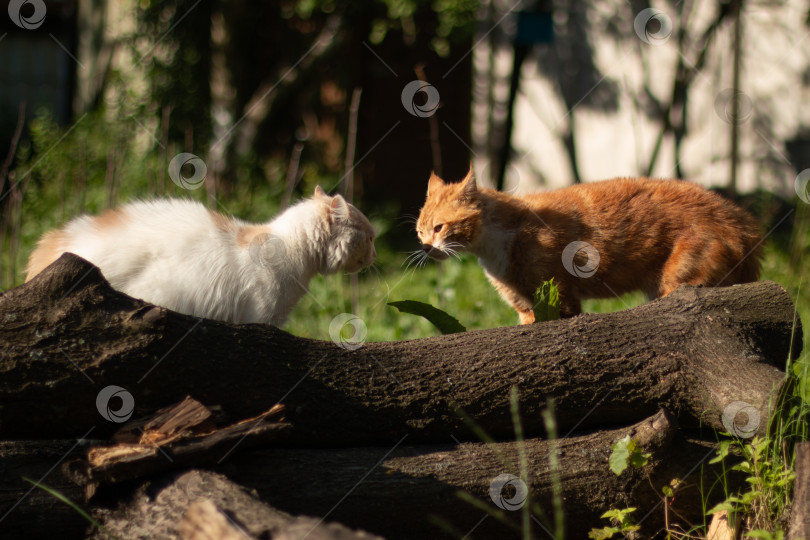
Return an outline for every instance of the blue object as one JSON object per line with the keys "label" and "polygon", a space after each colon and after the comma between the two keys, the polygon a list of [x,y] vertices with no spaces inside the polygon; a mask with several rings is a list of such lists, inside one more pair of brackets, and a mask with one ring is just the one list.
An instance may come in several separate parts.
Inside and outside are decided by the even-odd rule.
{"label": "blue object", "polygon": [[552,43],[554,38],[553,33],[553,24],[551,12],[518,12],[518,23],[515,44],[530,45],[542,43]]}

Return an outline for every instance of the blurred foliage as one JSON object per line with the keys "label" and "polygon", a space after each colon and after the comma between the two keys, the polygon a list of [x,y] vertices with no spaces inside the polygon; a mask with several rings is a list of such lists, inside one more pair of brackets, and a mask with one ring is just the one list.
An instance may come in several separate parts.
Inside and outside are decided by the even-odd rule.
{"label": "blurred foliage", "polygon": [[206,0],[174,0],[167,2],[147,1],[141,1],[139,13],[141,27],[147,35],[150,50],[144,59],[152,100],[159,115],[166,109],[171,113],[171,121],[168,125],[170,140],[184,143],[187,149],[202,142],[206,146],[211,137],[210,88],[211,53],[210,30],[213,2]]}
{"label": "blurred foliage", "polygon": [[[351,58],[365,52],[363,44],[385,45],[397,50],[425,48],[438,56],[447,56],[461,43],[465,52],[475,27],[480,1],[472,0],[295,0],[261,3],[238,0],[223,2],[215,0],[140,0],[138,14],[140,28],[146,31],[132,42],[141,57],[148,42],[153,48],[144,62],[152,99],[148,108],[159,122],[167,122],[168,138],[190,152],[206,156],[212,144],[225,144],[223,181],[231,185],[240,177],[258,178],[270,168],[284,167],[296,143],[307,142],[301,163],[322,175],[338,177],[342,168],[350,91],[361,84],[367,67]],[[217,97],[211,92],[211,75],[227,77],[227,111],[220,111],[219,119],[230,136],[224,140],[216,138],[212,113]],[[218,51],[225,57],[225,74],[215,71],[214,59]],[[257,128],[240,133],[252,119],[244,120],[248,114],[260,115]],[[268,110],[265,115],[253,107],[259,97]],[[223,34],[219,45],[211,34],[214,27]],[[320,39],[326,51],[315,50]]]}
{"label": "blurred foliage", "polygon": [[[357,14],[360,7],[371,14],[371,28],[365,28],[367,34],[364,38],[375,44],[381,43],[391,31],[419,34],[428,37],[433,34],[432,43],[437,53],[441,54],[450,50],[451,43],[471,36],[477,22],[476,16],[481,8],[481,2],[477,0],[377,0],[354,3],[346,1],[340,2],[332,0],[299,0],[286,6],[283,15],[290,17],[294,15],[307,20],[317,13],[331,14],[340,11]],[[413,27],[412,31],[405,27]]]}

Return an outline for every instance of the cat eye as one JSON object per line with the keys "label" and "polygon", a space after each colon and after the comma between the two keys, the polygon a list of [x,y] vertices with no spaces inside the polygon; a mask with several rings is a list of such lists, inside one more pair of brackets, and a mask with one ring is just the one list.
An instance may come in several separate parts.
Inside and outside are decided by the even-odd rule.
{"label": "cat eye", "polygon": [[443,227],[444,224],[439,224],[435,226],[434,227],[434,232],[437,233],[441,231]]}

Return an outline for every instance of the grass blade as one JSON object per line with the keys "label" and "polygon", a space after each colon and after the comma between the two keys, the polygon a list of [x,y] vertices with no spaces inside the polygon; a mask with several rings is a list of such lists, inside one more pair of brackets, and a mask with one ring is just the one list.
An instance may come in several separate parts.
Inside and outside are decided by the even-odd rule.
{"label": "grass blade", "polygon": [[117,538],[109,534],[101,524],[80,507],[72,501],[59,492],[50,487],[25,477],[21,477],[26,481],[50,494],[57,499],[65,503],[75,510],[79,514],[104,534],[113,538]]}

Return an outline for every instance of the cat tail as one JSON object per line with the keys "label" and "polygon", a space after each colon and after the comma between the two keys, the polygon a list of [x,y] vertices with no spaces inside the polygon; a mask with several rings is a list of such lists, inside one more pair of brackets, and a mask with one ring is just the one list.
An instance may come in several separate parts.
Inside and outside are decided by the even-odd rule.
{"label": "cat tail", "polygon": [[53,230],[44,234],[29,257],[28,263],[26,269],[26,275],[25,282],[29,281],[47,267],[60,257],[65,250],[66,240],[66,233],[62,230]]}

